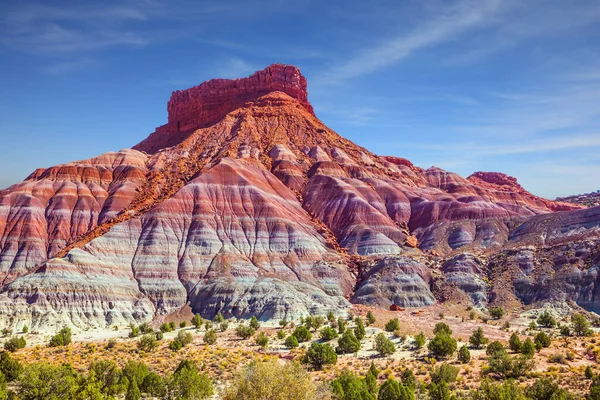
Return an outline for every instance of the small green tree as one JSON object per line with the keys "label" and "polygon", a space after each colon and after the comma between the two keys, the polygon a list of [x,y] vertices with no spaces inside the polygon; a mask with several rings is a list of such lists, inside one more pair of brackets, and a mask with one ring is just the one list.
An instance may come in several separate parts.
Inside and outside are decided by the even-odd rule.
{"label": "small green tree", "polygon": [[452,333],[452,331],[450,327],[446,323],[440,322],[435,324],[434,331],[433,330],[434,335],[441,333],[449,335],[453,334]]}
{"label": "small green tree", "polygon": [[378,400],[414,400],[414,391],[397,381],[392,378],[388,378],[381,386],[379,390]]}
{"label": "small green tree", "polygon": [[241,324],[236,327],[236,336],[237,336],[242,339],[247,339],[253,336],[255,332],[254,328],[250,326],[246,326],[242,324]]}
{"label": "small green tree", "polygon": [[286,332],[283,330],[279,330],[277,333],[277,338],[281,340],[283,340],[285,338]]}
{"label": "small green tree", "polygon": [[464,364],[469,363],[471,358],[470,352],[466,346],[464,345],[459,349],[458,354],[458,361]]}
{"label": "small green tree", "polygon": [[229,325],[230,324],[226,321],[222,321],[219,326],[219,330],[222,332],[224,332],[228,329]]}
{"label": "small green tree", "polygon": [[168,346],[170,350],[175,351],[179,351],[183,346],[183,344],[178,340],[180,339],[175,338],[170,342]]}
{"label": "small green tree", "polygon": [[297,348],[299,345],[298,339],[293,335],[291,335],[287,337],[284,343],[286,347],[291,348]]}
{"label": "small green tree", "polygon": [[500,319],[502,318],[504,314],[504,310],[499,306],[495,306],[497,307],[493,307],[489,308],[489,312],[491,317],[494,319]]}
{"label": "small green tree", "polygon": [[423,332],[419,332],[414,338],[414,345],[416,349],[422,349],[426,342],[426,338]]}
{"label": "small green tree", "polygon": [[166,386],[164,381],[161,376],[151,371],[144,379],[140,388],[142,393],[146,394],[154,398],[164,398],[166,395]]}
{"label": "small green tree", "polygon": [[193,342],[193,336],[188,332],[183,331],[179,331],[176,337],[180,342],[181,342],[182,346],[186,346],[191,343]]}
{"label": "small green tree", "polygon": [[388,332],[393,332],[399,329],[400,327],[399,320],[396,318],[395,318],[388,321],[385,326],[385,330]]}
{"label": "small green tree", "polygon": [[130,329],[129,338],[134,338],[140,335],[140,331],[139,327],[134,325],[135,324],[130,324]]}
{"label": "small green tree", "polygon": [[216,324],[219,324],[223,322],[224,321],[224,317],[221,312],[219,312],[214,316],[212,321]]}
{"label": "small green tree", "polygon": [[506,353],[506,350],[504,346],[501,342],[497,341],[493,341],[487,346],[486,351],[486,355],[490,356],[494,356],[494,355]]}
{"label": "small green tree", "polygon": [[587,365],[584,372],[584,376],[588,379],[592,379],[594,377],[594,373],[591,367],[591,366]]}
{"label": "small green tree", "polygon": [[134,381],[130,382],[126,393],[125,400],[140,400],[141,398],[141,393],[136,382]]}
{"label": "small green tree", "polygon": [[376,321],[376,319],[371,311],[368,311],[366,316],[368,324],[369,325],[371,325],[375,323]]}
{"label": "small green tree", "polygon": [[581,314],[573,314],[571,318],[572,326],[573,333],[577,336],[589,336],[591,331],[590,329],[590,325],[586,318]]}
{"label": "small green tree", "polygon": [[156,335],[152,333],[150,333],[142,336],[139,340],[137,346],[139,350],[143,351],[150,352],[155,349],[158,345],[156,337]]}
{"label": "small green tree", "polygon": [[538,316],[537,320],[537,324],[544,327],[549,328],[554,328],[556,325],[556,321],[552,315],[549,311],[544,311]]}
{"label": "small green tree", "polygon": [[26,345],[26,341],[24,337],[13,337],[9,339],[4,343],[4,349],[10,352],[14,352],[25,347]]}
{"label": "small green tree", "polygon": [[263,333],[265,332],[260,332],[255,339],[255,343],[259,346],[264,349],[268,346],[269,340],[269,338]]}
{"label": "small green tree", "polygon": [[7,382],[11,382],[19,378],[23,370],[23,367],[20,362],[12,357],[9,352],[0,352],[0,372],[5,378]]}
{"label": "small green tree", "polygon": [[354,333],[355,337],[359,340],[361,340],[365,337],[366,333],[366,331],[362,320],[363,319],[357,318],[356,323],[356,325],[354,329]]}
{"label": "small green tree", "polygon": [[325,341],[329,341],[337,337],[339,335],[338,334],[337,330],[327,326],[327,327],[322,328],[321,332],[320,333],[320,337]]}
{"label": "small green tree", "polygon": [[335,322],[336,321],[335,314],[334,315],[333,311],[329,311],[327,315],[327,319],[331,324],[331,322]]}
{"label": "small green tree", "polygon": [[168,394],[169,398],[174,399],[188,400],[197,399],[203,399],[211,396],[214,392],[212,384],[208,376],[204,373],[200,374],[195,364],[192,363],[186,360],[183,360],[173,374],[169,381],[168,388]]}
{"label": "small green tree", "polygon": [[431,382],[437,384],[441,382],[452,383],[456,381],[459,372],[459,368],[446,363],[442,363],[444,364],[439,364],[433,367],[430,372]]}
{"label": "small green tree", "polygon": [[549,347],[551,343],[551,340],[549,336],[543,332],[539,332],[535,335],[534,339],[534,343],[537,350],[541,350],[543,348]]}
{"label": "small green tree", "polygon": [[311,332],[309,330],[306,326],[300,326],[296,327],[293,333],[293,334],[297,339],[300,343],[305,342],[311,340],[312,336]]}
{"label": "small green tree", "polygon": [[521,353],[526,357],[528,358],[532,358],[534,356],[535,352],[535,346],[533,342],[530,338],[527,338],[523,343],[523,345],[521,349]]}
{"label": "small green tree", "polygon": [[457,349],[457,343],[455,339],[448,335],[444,333],[439,333],[428,343],[428,350],[432,353],[434,357],[439,358],[443,358],[451,356]]}
{"label": "small green tree", "polygon": [[314,342],[308,349],[304,358],[303,361],[304,362],[312,365],[314,369],[320,370],[324,365],[335,364],[337,363],[337,355],[335,351],[331,345],[327,344],[323,344]]}
{"label": "small green tree", "polygon": [[210,329],[212,330],[207,331],[204,336],[203,339],[204,343],[208,345],[212,345],[216,343],[217,341],[217,334],[215,330],[214,329]]}
{"label": "small green tree", "polygon": [[29,331],[29,329],[27,325],[24,325],[22,328],[22,332],[23,334],[27,334]]}
{"label": "small green tree", "polygon": [[64,328],[63,328],[55,335],[50,339],[49,346],[52,347],[65,346],[70,344],[71,342],[72,333],[70,328],[66,327]]}
{"label": "small green tree", "polygon": [[361,347],[360,341],[356,338],[352,330],[347,329],[342,335],[338,341],[338,345],[337,350],[340,354],[346,354],[355,353],[359,351]]}
{"label": "small green tree", "polygon": [[170,321],[168,324],[170,328],[171,331],[174,331],[176,329],[176,325],[175,321]]}
{"label": "small green tree", "polygon": [[256,316],[252,316],[249,324],[254,330],[258,330],[260,328],[260,324]]}
{"label": "small green tree", "polygon": [[164,333],[171,332],[173,329],[169,323],[164,323],[159,327],[160,331]]}
{"label": "small green tree", "polygon": [[200,329],[201,328],[203,324],[203,320],[200,314],[196,314],[192,317],[191,322],[191,323],[196,329]]}
{"label": "small green tree", "polygon": [[375,394],[372,392],[377,390],[377,384],[375,379],[375,388],[369,386],[369,381],[372,384],[373,379],[369,373],[365,379],[362,379],[355,374],[345,369],[336,379],[331,382],[331,390],[336,400],[375,400]]}
{"label": "small green tree", "polygon": [[470,345],[476,348],[480,348],[484,346],[488,343],[489,339],[485,337],[483,329],[480,327],[478,327],[469,338],[469,341]]}
{"label": "small green tree", "polygon": [[509,346],[510,350],[516,353],[520,353],[523,345],[519,337],[516,333],[513,333],[510,338],[509,341]]}
{"label": "small green tree", "polygon": [[344,319],[340,317],[337,322],[338,328],[338,333],[340,334],[344,333],[346,329],[347,323]]}
{"label": "small green tree", "polygon": [[393,354],[396,350],[396,349],[392,341],[386,337],[384,333],[379,333],[375,339],[375,349],[380,355],[384,357]]}

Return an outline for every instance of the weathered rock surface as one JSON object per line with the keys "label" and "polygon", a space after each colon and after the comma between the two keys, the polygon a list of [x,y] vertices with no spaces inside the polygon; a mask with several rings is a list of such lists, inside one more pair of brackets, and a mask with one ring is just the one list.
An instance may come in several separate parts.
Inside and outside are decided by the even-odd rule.
{"label": "weathered rock surface", "polygon": [[[174,311],[187,304],[208,318],[219,311],[235,317],[288,318],[310,313],[343,312],[352,301],[371,305],[409,307],[433,304],[432,285],[442,279],[481,307],[505,295],[519,302],[540,301],[544,298],[570,299],[590,308],[597,307],[593,267],[584,273],[557,275],[555,295],[544,295],[547,281],[528,276],[530,262],[496,263],[503,251],[525,252],[514,260],[527,260],[525,246],[554,246],[579,243],[597,234],[600,218],[598,209],[566,211],[578,207],[542,199],[525,191],[513,178],[497,173],[476,173],[466,179],[438,168],[421,169],[403,158],[377,156],[338,135],[317,119],[308,100],[306,80],[294,66],[273,65],[245,79],[211,81],[173,94],[168,105],[169,121],[132,149],[36,171],[25,181],[0,192],[0,323],[38,327],[67,324],[82,328],[145,320]],[[578,287],[567,291],[566,281]]]}

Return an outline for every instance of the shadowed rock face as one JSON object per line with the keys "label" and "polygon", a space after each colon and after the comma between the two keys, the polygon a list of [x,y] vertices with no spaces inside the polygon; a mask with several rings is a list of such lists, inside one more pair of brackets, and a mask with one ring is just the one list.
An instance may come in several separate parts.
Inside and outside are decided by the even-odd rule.
{"label": "shadowed rock face", "polygon": [[[544,297],[544,283],[499,263],[495,255],[525,247],[578,241],[597,233],[599,217],[596,209],[549,214],[554,210],[578,207],[534,197],[506,175],[477,173],[467,179],[434,167],[424,170],[401,158],[377,156],[338,135],[317,119],[307,98],[306,81],[296,67],[275,65],[241,80],[213,80],[171,96],[168,122],[131,150],[108,153],[92,159],[35,171],[27,180],[0,192],[0,322],[37,328],[67,324],[82,328],[145,320],[175,311],[187,304],[207,318],[220,311],[230,317],[290,318],[311,313],[342,312],[353,302],[384,306],[421,306],[435,303],[431,288],[435,279],[444,279],[465,293],[476,305],[485,305],[503,291],[522,302],[539,301]],[[567,274],[580,288],[565,297],[596,308],[592,269],[576,278]],[[496,278],[507,285],[487,287],[481,281]],[[527,271],[532,262],[518,261],[519,271]],[[525,249],[518,260],[527,260]]]}

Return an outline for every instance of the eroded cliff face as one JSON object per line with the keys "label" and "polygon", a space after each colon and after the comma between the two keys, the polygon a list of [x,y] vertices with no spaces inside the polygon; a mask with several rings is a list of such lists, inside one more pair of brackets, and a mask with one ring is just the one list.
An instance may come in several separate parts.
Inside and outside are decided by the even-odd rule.
{"label": "eroded cliff face", "polygon": [[[528,246],[544,227],[556,227],[544,237],[578,240],[593,234],[600,218],[593,210],[582,216],[576,211],[551,214],[556,209],[577,208],[532,196],[508,176],[477,174],[467,179],[434,167],[424,170],[401,158],[377,156],[338,135],[318,120],[307,100],[306,80],[296,67],[276,65],[240,80],[213,80],[186,91],[175,92],[168,104],[169,120],[135,148],[34,172],[27,180],[0,193],[0,269],[3,279],[0,301],[0,322],[42,328],[66,323],[80,328],[149,320],[158,315],[170,313],[187,304],[207,318],[221,311],[225,316],[279,318],[333,311],[340,314],[354,302],[383,306],[423,306],[446,298],[439,293],[462,292],[465,300],[481,307],[496,298],[497,290],[486,284],[500,267],[489,268],[496,252]],[[506,287],[517,301],[530,301],[520,287],[513,278]],[[581,304],[594,304],[594,295],[577,296]],[[590,281],[590,274],[582,274],[579,281]],[[460,256],[468,251],[479,256]]]}

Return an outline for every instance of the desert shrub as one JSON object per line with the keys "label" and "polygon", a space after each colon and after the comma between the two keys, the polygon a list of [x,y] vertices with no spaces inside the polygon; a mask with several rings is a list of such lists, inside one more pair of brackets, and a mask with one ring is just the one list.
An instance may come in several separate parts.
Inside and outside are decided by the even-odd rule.
{"label": "desert shrub", "polygon": [[328,341],[332,340],[338,336],[338,331],[330,327],[325,327],[320,331],[320,336],[323,340]]}
{"label": "desert shrub", "polygon": [[204,373],[200,374],[195,364],[183,359],[169,380],[167,387],[169,398],[182,400],[203,399],[212,395],[214,391],[213,386],[208,376]]}
{"label": "desert shrub", "polygon": [[106,349],[110,350],[115,348],[117,344],[117,341],[114,339],[109,339],[106,345]]}
{"label": "desert shrub", "polygon": [[417,386],[417,381],[411,369],[409,368],[405,368],[402,373],[401,376],[401,380],[404,385],[411,388],[413,391]]}
{"label": "desert shrub", "polygon": [[165,397],[167,391],[165,383],[163,379],[157,374],[151,371],[144,379],[141,386],[140,385],[141,392],[146,394],[151,397],[160,399]]}
{"label": "desert shrub", "polygon": [[179,351],[183,346],[183,345],[179,339],[176,338],[170,342],[168,346],[169,349],[173,351]]}
{"label": "desert shrub", "polygon": [[24,325],[22,328],[22,332],[23,334],[27,334],[29,331],[29,329],[27,325]]}
{"label": "desert shrub", "polygon": [[20,362],[12,357],[9,352],[0,352],[0,372],[5,378],[7,382],[11,382],[17,379],[22,374],[23,368]]}
{"label": "desert shrub", "polygon": [[503,344],[498,341],[494,341],[487,346],[486,351],[486,355],[490,356],[494,356],[499,354],[506,353],[506,350]]}
{"label": "desert shrub", "polygon": [[220,323],[219,330],[222,332],[226,331],[228,329],[229,325],[230,324],[226,321],[224,321]]}
{"label": "desert shrub", "polygon": [[221,312],[219,312],[213,317],[212,321],[216,324],[219,324],[223,322],[224,321],[224,317]]}
{"label": "desert shrub", "polygon": [[277,338],[281,340],[284,339],[286,334],[284,330],[279,330],[277,333]]}
{"label": "desert shrub", "polygon": [[571,336],[571,330],[569,326],[565,325],[564,325],[560,327],[560,333],[563,337],[567,337]]}
{"label": "desert shrub", "polygon": [[[191,322],[191,323],[196,329],[200,329],[201,328],[203,324],[203,320],[200,314],[196,314],[192,317]],[[162,331],[162,327],[161,325],[161,329]]]}
{"label": "desert shrub", "polygon": [[234,377],[231,384],[225,391],[222,400],[254,399],[280,399],[315,400],[325,399],[326,393],[320,392],[308,373],[296,362],[286,363],[282,365],[274,361],[266,362],[253,362]]}
{"label": "desert shrub", "polygon": [[268,346],[269,338],[263,333],[265,332],[260,332],[255,339],[255,343],[259,346],[264,349]]}
{"label": "desert shrub", "polygon": [[145,377],[150,373],[148,366],[144,362],[131,360],[126,363],[121,371],[123,375],[131,384],[134,380],[138,387],[141,385]]}
{"label": "desert shrub", "polygon": [[344,333],[346,329],[347,323],[344,319],[340,317],[337,322],[338,328],[338,333],[340,334]]}
{"label": "desert shrub", "polygon": [[163,340],[164,336],[163,332],[159,330],[155,334],[155,336],[158,341]]}
{"label": "desert shrub", "polygon": [[289,320],[288,322],[287,319],[283,318],[285,319],[283,319],[279,321],[279,326],[283,328],[284,328],[289,324]]}
{"label": "desert shrub", "polygon": [[3,328],[1,332],[2,336],[3,337],[7,337],[11,335],[12,335],[13,332],[11,328]]}
{"label": "desert shrub", "polygon": [[526,357],[528,358],[532,358],[534,356],[535,352],[535,346],[533,342],[530,338],[527,338],[523,343],[523,345],[521,349],[521,353]]}
{"label": "desert shrub", "polygon": [[180,321],[179,326],[179,327],[183,329],[184,328],[187,326],[186,321]]}
{"label": "desert shrub", "polygon": [[360,342],[354,335],[353,330],[346,330],[338,340],[338,345],[337,350],[340,354],[344,354],[355,353],[359,351],[361,346]]}
{"label": "desert shrub", "polygon": [[137,346],[139,350],[149,352],[153,350],[157,347],[158,343],[157,342],[156,335],[152,333],[150,333],[142,336],[139,340]]}
{"label": "desert shrub", "polygon": [[189,344],[193,342],[193,336],[188,332],[183,331],[179,331],[176,338],[180,341],[183,346],[187,346]]}
{"label": "desert shrub", "polygon": [[415,336],[414,339],[414,344],[415,348],[420,349],[425,345],[426,341],[426,340],[425,336],[423,332],[421,332]]}
{"label": "desert shrub", "polygon": [[359,340],[361,340],[365,337],[366,333],[366,331],[362,320],[363,319],[357,318],[356,323],[356,325],[354,329],[354,333],[355,337]]}
{"label": "desert shrub", "polygon": [[377,391],[377,384],[375,379],[375,388],[369,386],[369,382],[372,382],[372,378],[369,374],[367,375],[368,379],[362,379],[355,374],[345,369],[336,379],[331,382],[331,389],[335,397],[334,398],[338,400],[352,400],[356,399],[365,400],[375,400],[375,396]]}
{"label": "desert shrub", "polygon": [[247,339],[253,336],[255,332],[255,329],[250,326],[246,326],[242,324],[241,324],[236,327],[236,334],[239,338],[243,339]]}
{"label": "desert shrub", "polygon": [[174,331],[176,328],[176,323],[173,321],[172,321],[168,323],[169,326],[171,331]]}
{"label": "desert shrub", "polygon": [[142,323],[144,324],[139,325],[139,332],[141,332],[143,334],[152,333],[153,331],[152,327],[147,323]]}
{"label": "desert shrub", "polygon": [[331,323],[336,321],[336,318],[334,313],[332,312],[334,311],[329,311],[327,315],[327,321]]}
{"label": "desert shrub", "polygon": [[4,349],[10,352],[14,352],[25,347],[26,345],[26,341],[24,337],[13,337],[9,339],[4,343]]}
{"label": "desert shrub", "polygon": [[66,327],[61,329],[58,333],[51,337],[49,344],[50,348],[51,347],[65,346],[71,343],[71,339],[72,333],[70,328]]}
{"label": "desert shrub", "polygon": [[565,390],[560,388],[558,384],[551,379],[547,378],[539,378],[531,385],[525,389],[525,394],[527,399],[536,400],[573,400],[576,398]]}
{"label": "desert shrub", "polygon": [[260,328],[260,324],[256,316],[252,316],[249,324],[253,329],[257,330]]}
{"label": "desert shrub", "polygon": [[437,384],[441,382],[451,383],[455,382],[459,372],[459,368],[453,366],[449,364],[443,363],[444,364],[434,366],[430,372],[431,382]]}
{"label": "desert shrub", "polygon": [[129,338],[134,338],[140,335],[140,331],[139,327],[134,325],[135,324],[130,324],[130,329]]}
{"label": "desert shrub", "polygon": [[523,391],[519,385],[512,379],[506,380],[500,383],[494,383],[490,382],[489,378],[485,378],[478,389],[470,394],[470,400],[527,400],[524,396]]}
{"label": "desert shrub", "polygon": [[74,398],[78,388],[78,375],[72,367],[67,365],[57,366],[47,363],[35,363],[26,366],[18,382],[19,394],[19,398],[26,400],[29,399],[70,399]]}
{"label": "desert shrub", "polygon": [[495,306],[497,307],[493,307],[489,308],[489,312],[490,316],[494,319],[500,319],[502,318],[504,314],[504,310],[499,306]]}
{"label": "desert shrub", "polygon": [[389,378],[380,386],[379,393],[377,399],[380,400],[414,400],[414,390],[393,379],[394,378]]}
{"label": "desert shrub", "polygon": [[546,333],[542,332],[538,332],[535,336],[534,338],[534,342],[536,349],[540,350],[541,348],[545,348],[550,346],[551,342],[550,338]]}
{"label": "desert shrub", "polygon": [[430,400],[451,400],[451,390],[446,382],[443,381],[439,383],[433,383],[429,385],[428,391]]}
{"label": "desert shrub", "polygon": [[368,311],[366,316],[368,324],[371,325],[375,323],[376,321],[376,319],[371,311]]}
{"label": "desert shrub", "polygon": [[591,331],[590,329],[590,325],[586,318],[581,314],[575,314],[571,316],[572,327],[573,333],[577,336],[589,336]]}
{"label": "desert shrub", "polygon": [[298,339],[293,335],[291,335],[287,337],[284,343],[286,347],[291,348],[297,348],[299,345]]}
{"label": "desert shrub", "polygon": [[385,326],[385,330],[388,332],[394,332],[394,331],[399,329],[400,327],[399,320],[396,318],[395,318],[388,321]]}
{"label": "desert shrub", "polygon": [[326,320],[323,316],[314,316],[312,322],[312,326],[315,331],[325,324]]}
{"label": "desert shrub", "polygon": [[550,354],[548,357],[548,362],[553,363],[566,364],[566,359],[564,354],[560,353],[553,353],[555,354]]}
{"label": "desert shrub", "polygon": [[510,338],[509,341],[509,346],[510,350],[516,353],[520,353],[523,345],[519,337],[516,333],[513,333]]}
{"label": "desert shrub", "polygon": [[206,332],[203,338],[204,343],[210,345],[212,345],[216,343],[217,341],[217,334],[215,330],[210,330]]}
{"label": "desert shrub", "polygon": [[594,377],[594,373],[591,367],[591,366],[587,365],[584,371],[584,376],[588,379],[592,379]]}
{"label": "desert shrub", "polygon": [[300,343],[305,342],[311,340],[312,336],[311,332],[309,330],[306,326],[300,326],[296,327],[293,333],[293,337],[294,335]]}
{"label": "desert shrub", "polygon": [[125,391],[126,387],[124,383],[122,371],[115,362],[106,360],[91,362],[88,373],[88,380],[92,377],[98,386],[101,393],[106,396],[111,396],[113,397]]}
{"label": "desert shrub", "polygon": [[308,349],[303,359],[304,363],[311,364],[314,369],[320,370],[324,365],[335,364],[337,363],[337,355],[334,349],[331,345],[327,344],[323,344],[314,342]]}
{"label": "desert shrub", "polygon": [[125,400],[140,400],[141,398],[141,392],[136,382],[134,380],[133,382],[129,382],[128,388],[125,396]]}
{"label": "desert shrub", "polygon": [[170,324],[166,323],[162,323],[160,327],[160,331],[164,333],[171,332],[173,329]]}
{"label": "desert shrub", "polygon": [[476,348],[480,348],[484,346],[488,343],[489,339],[485,337],[482,327],[478,327],[469,338],[469,341],[470,345]]}
{"label": "desert shrub", "polygon": [[464,345],[459,349],[458,354],[458,361],[464,364],[469,363],[471,358],[470,352],[466,346]]}
{"label": "desert shrub", "polygon": [[552,315],[549,311],[544,311],[538,316],[537,320],[537,324],[543,327],[550,328],[554,328],[556,325],[556,321]]}
{"label": "desert shrub", "polygon": [[444,333],[439,333],[428,343],[428,350],[432,353],[434,357],[438,358],[442,358],[451,356],[457,349],[457,344],[456,340],[449,335]]}
{"label": "desert shrub", "polygon": [[522,376],[533,368],[533,361],[530,360],[523,356],[518,356],[512,357],[505,352],[503,353],[498,353],[488,358],[488,373],[494,374],[503,379],[509,379],[511,378],[516,379]]}
{"label": "desert shrub", "polygon": [[375,349],[380,355],[384,357],[394,353],[396,349],[392,341],[386,337],[384,333],[379,333],[375,339]]}
{"label": "desert shrub", "polygon": [[450,327],[446,323],[440,322],[438,323],[436,323],[436,324],[433,331],[434,335],[437,335],[439,333],[443,333],[449,335],[453,334],[452,333],[452,331]]}

